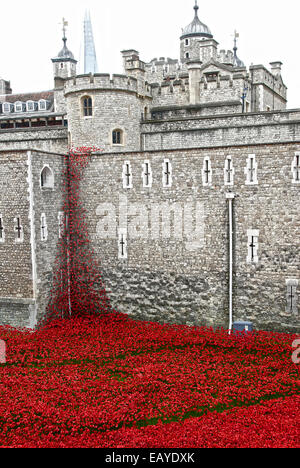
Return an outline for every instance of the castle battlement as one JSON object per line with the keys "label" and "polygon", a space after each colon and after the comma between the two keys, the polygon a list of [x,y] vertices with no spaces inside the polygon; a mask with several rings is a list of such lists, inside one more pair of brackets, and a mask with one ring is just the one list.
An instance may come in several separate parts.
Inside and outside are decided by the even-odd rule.
{"label": "castle battlement", "polygon": [[[138,79],[134,77],[125,75],[115,74],[112,75],[108,74],[90,74],[88,75],[80,75],[67,79],[65,83],[65,95],[69,94],[83,91],[96,90],[114,90],[132,92],[136,93],[140,92],[138,86]],[[145,86],[145,91],[149,94],[150,87]]]}

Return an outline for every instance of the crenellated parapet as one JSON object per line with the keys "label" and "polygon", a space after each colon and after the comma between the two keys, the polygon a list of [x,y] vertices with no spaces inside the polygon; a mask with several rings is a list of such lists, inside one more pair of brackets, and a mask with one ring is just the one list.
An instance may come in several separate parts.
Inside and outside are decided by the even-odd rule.
{"label": "crenellated parapet", "polygon": [[[141,94],[137,78],[131,76],[116,74],[111,75],[109,74],[96,74],[94,75],[90,74],[88,75],[79,75],[73,78],[69,78],[65,83],[65,97],[72,93],[77,93],[87,91],[118,91],[136,94]],[[144,89],[144,94],[150,97],[150,87],[145,84]]]}

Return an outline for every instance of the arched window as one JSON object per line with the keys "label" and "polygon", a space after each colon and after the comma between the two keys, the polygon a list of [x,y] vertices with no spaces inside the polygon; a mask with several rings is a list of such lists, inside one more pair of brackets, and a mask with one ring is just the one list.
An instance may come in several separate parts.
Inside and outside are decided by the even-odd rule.
{"label": "arched window", "polygon": [[124,134],[122,130],[120,129],[114,129],[112,133],[112,144],[115,145],[123,145],[124,143]]}
{"label": "arched window", "polygon": [[54,176],[52,171],[49,166],[45,166],[42,171],[41,174],[41,188],[48,188],[53,189],[54,187]]}
{"label": "arched window", "polygon": [[89,117],[93,115],[93,107],[92,98],[88,96],[86,96],[82,98],[83,116],[85,117]]}

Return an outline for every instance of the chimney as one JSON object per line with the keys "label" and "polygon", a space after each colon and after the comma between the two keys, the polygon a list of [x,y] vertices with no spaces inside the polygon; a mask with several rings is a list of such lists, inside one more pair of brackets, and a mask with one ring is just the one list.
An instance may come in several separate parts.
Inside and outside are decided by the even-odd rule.
{"label": "chimney", "polygon": [[271,71],[274,76],[279,75],[281,75],[281,70],[282,62],[278,61],[274,62],[272,62],[270,63],[271,67]]}

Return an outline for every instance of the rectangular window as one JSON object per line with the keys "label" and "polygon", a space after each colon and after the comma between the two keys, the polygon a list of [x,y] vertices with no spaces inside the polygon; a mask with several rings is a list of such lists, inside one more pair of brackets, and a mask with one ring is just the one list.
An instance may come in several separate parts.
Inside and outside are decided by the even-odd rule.
{"label": "rectangular window", "polygon": [[128,230],[120,228],[122,229],[119,229],[118,238],[118,258],[122,260],[128,258],[127,249],[127,231]]}
{"label": "rectangular window", "polygon": [[23,104],[18,102],[18,103],[15,104],[15,112],[22,112],[23,110]]}
{"label": "rectangular window", "polygon": [[232,161],[232,157],[230,156],[229,155],[225,161],[224,176],[224,181],[225,185],[229,186],[233,186],[234,184],[234,176],[235,172]]}
{"label": "rectangular window", "polygon": [[46,215],[43,213],[41,216],[41,239],[42,241],[46,241],[48,237],[48,230],[47,226]]}
{"label": "rectangular window", "polygon": [[212,173],[211,162],[209,157],[206,157],[203,162],[202,175],[202,180],[203,186],[210,186],[212,183]]}
{"label": "rectangular window", "polygon": [[300,184],[300,152],[296,152],[292,164],[293,183]]}
{"label": "rectangular window", "polygon": [[163,166],[162,175],[163,187],[166,188],[170,188],[172,185],[172,167],[171,163],[169,159],[165,159],[162,166]]}
{"label": "rectangular window", "polygon": [[143,179],[143,187],[147,188],[151,188],[152,186],[152,172],[151,168],[150,161],[146,160],[143,164],[142,181]]}
{"label": "rectangular window", "polygon": [[258,246],[259,230],[252,230],[252,229],[247,231],[248,241],[248,250],[247,263],[251,264],[256,263],[258,263]]}
{"label": "rectangular window", "polygon": [[47,101],[41,100],[39,102],[39,110],[44,111],[42,110],[46,110],[47,107],[46,102]]}
{"label": "rectangular window", "polygon": [[24,238],[23,231],[23,227],[21,224],[21,222],[20,217],[16,217],[18,218],[14,218],[14,222],[15,224],[14,229],[16,237],[15,238],[15,242],[18,243],[22,243]]}
{"label": "rectangular window", "polygon": [[2,215],[0,213],[0,243],[4,243],[5,241],[5,232],[4,228],[3,219]]}
{"label": "rectangular window", "polygon": [[2,107],[3,111],[3,113],[10,113],[11,111],[11,104],[9,103],[4,103]]}
{"label": "rectangular window", "polygon": [[245,172],[246,178],[246,185],[256,185],[258,184],[257,173],[258,166],[256,160],[256,156],[255,154],[251,154],[250,156],[249,154],[247,161],[247,165],[244,172]]}
{"label": "rectangular window", "polygon": [[128,189],[129,189],[133,188],[132,177],[131,165],[129,161],[125,161],[124,165],[123,166],[123,171],[122,175],[123,181],[123,188]]}
{"label": "rectangular window", "polygon": [[299,282],[297,279],[288,279],[287,281],[286,279],[287,297],[287,301],[286,312],[289,313],[297,313],[298,311],[298,297],[297,290]]}
{"label": "rectangular window", "polygon": [[35,105],[33,101],[28,101],[27,104],[27,111],[30,112],[31,112],[35,110]]}

